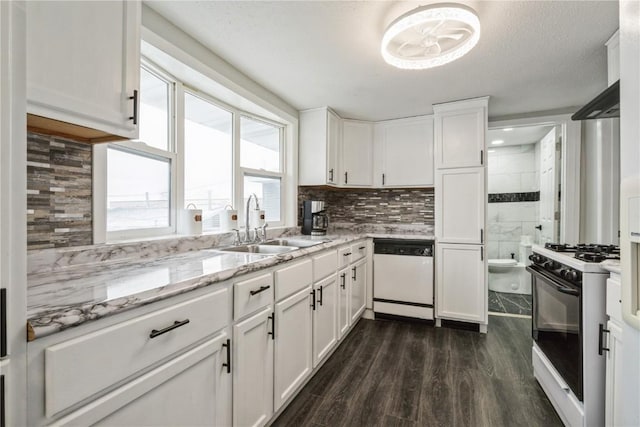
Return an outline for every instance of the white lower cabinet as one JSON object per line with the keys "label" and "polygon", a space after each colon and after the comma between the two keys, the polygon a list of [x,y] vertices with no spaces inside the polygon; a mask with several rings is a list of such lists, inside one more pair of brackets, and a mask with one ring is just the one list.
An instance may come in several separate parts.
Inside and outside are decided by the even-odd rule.
{"label": "white lower cabinet", "polygon": [[352,282],[351,281],[351,268],[344,268],[338,272],[338,284],[339,288],[338,293],[338,337],[341,339],[347,332],[349,328],[351,319],[349,302],[350,298]]}
{"label": "white lower cabinet", "polygon": [[313,369],[312,344],[313,322],[311,304],[311,286],[310,286],[280,302],[275,304],[275,337],[274,392],[274,411],[278,410],[298,389],[310,375]]}
{"label": "white lower cabinet", "polygon": [[606,363],[606,384],[605,423],[606,427],[622,426],[621,422],[616,416],[622,413],[621,407],[625,401],[625,397],[620,393],[619,386],[625,382],[624,373],[621,368],[622,364],[623,345],[622,336],[622,328],[616,321],[609,321],[606,326],[609,331],[608,348]]}
{"label": "white lower cabinet", "polygon": [[333,349],[337,344],[338,340],[337,331],[337,311],[338,293],[336,276],[332,275],[327,278],[320,281],[314,284],[312,293],[313,321],[313,366],[316,367]]}
{"label": "white lower cabinet", "polygon": [[142,425],[149,426],[204,425],[231,425],[231,376],[226,367],[229,354],[227,350],[229,334],[224,330],[214,338],[183,354],[57,421],[55,425],[66,426],[83,426],[87,425],[122,426]]}
{"label": "white lower cabinet", "polygon": [[482,324],[486,324],[487,314],[487,295],[485,275],[486,268],[483,254],[484,248],[479,245],[445,244],[440,242],[436,247],[436,303],[437,317],[447,319],[473,322]]}
{"label": "white lower cabinet", "polygon": [[233,350],[233,426],[261,426],[266,424],[270,419],[273,413],[273,378],[274,332],[273,311],[270,306],[258,312],[247,319],[236,324],[233,328],[234,343]]}
{"label": "white lower cabinet", "polygon": [[366,284],[367,260],[365,259],[352,265],[351,269],[351,283],[349,307],[351,319],[350,320],[350,324],[355,323],[365,310],[366,302]]}

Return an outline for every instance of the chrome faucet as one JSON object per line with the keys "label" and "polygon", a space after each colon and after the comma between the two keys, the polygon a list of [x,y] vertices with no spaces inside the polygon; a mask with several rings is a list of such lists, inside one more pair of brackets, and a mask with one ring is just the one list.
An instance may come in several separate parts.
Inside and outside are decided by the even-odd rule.
{"label": "chrome faucet", "polygon": [[249,209],[252,197],[255,201],[256,210],[260,210],[258,199],[254,192],[252,193],[247,200],[245,216],[245,234],[244,241],[245,243],[249,243],[251,242],[250,235],[250,226]]}

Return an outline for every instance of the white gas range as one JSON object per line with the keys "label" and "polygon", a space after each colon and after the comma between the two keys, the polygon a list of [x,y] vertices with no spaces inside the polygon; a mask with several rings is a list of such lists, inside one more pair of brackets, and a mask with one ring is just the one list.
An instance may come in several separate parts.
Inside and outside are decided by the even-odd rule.
{"label": "white gas range", "polygon": [[604,261],[619,258],[619,247],[607,245],[563,245],[548,244],[544,247],[533,247],[532,264],[527,268],[532,276],[533,307],[532,316],[532,334],[534,341],[532,352],[534,374],[565,424],[569,426],[581,426],[604,425],[605,379],[605,361],[603,343],[603,333],[606,322],[605,306],[606,282],[609,273],[600,263]]}

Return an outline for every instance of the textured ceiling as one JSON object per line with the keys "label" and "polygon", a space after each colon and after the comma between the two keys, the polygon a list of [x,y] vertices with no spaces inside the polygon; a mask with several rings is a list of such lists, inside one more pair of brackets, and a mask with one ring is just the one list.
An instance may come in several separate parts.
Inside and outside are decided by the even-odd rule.
{"label": "textured ceiling", "polygon": [[299,110],[328,105],[345,118],[380,120],[432,113],[433,103],[490,95],[489,116],[496,117],[581,106],[606,87],[606,49],[604,44],[618,26],[618,1],[464,1],[479,14],[482,27],[480,41],[472,51],[458,61],[429,70],[415,71],[395,69],[384,62],[379,52],[381,38],[387,25],[400,15],[419,6],[434,2],[351,1],[169,1],[145,1],[150,7],[248,76]]}

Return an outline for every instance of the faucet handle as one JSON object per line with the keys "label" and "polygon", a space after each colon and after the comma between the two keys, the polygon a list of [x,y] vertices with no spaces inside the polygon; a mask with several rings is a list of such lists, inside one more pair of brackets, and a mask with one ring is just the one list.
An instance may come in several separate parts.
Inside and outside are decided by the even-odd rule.
{"label": "faucet handle", "polygon": [[240,232],[240,230],[235,228],[231,230],[235,232],[235,236],[233,244],[234,246],[240,245],[241,241]]}
{"label": "faucet handle", "polygon": [[269,224],[265,222],[261,227],[261,240],[264,241],[267,239],[266,230]]}
{"label": "faucet handle", "polygon": [[254,242],[260,243],[258,242],[262,241],[260,239],[259,231],[258,227],[255,227],[254,230]]}

